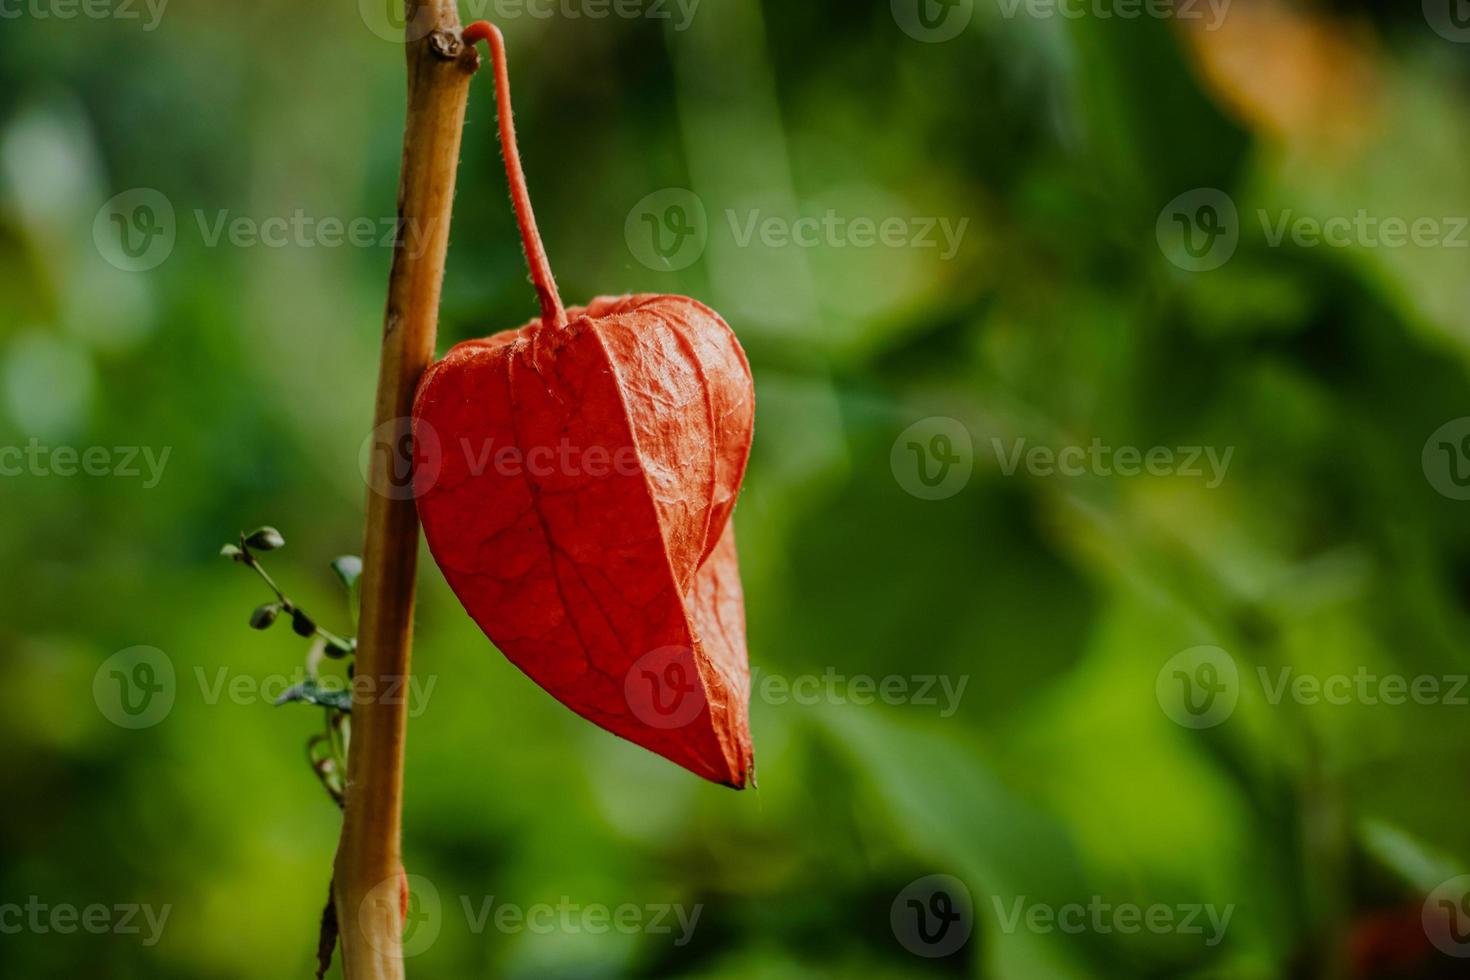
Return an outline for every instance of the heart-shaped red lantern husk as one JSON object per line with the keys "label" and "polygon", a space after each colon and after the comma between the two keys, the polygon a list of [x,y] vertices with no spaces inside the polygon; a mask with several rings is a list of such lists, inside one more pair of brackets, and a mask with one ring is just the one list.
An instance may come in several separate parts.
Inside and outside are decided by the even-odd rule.
{"label": "heart-shaped red lantern husk", "polygon": [[646,295],[604,298],[564,312],[538,235],[516,147],[502,37],[494,27],[479,21],[465,30],[465,40],[490,42],[504,155],[517,216],[542,310],[541,318],[521,328],[459,344],[429,369],[418,388],[413,421],[417,457],[414,490],[429,547],[454,592],[475,621],[508,658],[557,699],[587,719],[716,782],[742,789],[754,770],[748,722],[749,680],[743,602],[731,517],[752,443],[754,394],[748,363],[731,329],[714,311],[686,297]]}

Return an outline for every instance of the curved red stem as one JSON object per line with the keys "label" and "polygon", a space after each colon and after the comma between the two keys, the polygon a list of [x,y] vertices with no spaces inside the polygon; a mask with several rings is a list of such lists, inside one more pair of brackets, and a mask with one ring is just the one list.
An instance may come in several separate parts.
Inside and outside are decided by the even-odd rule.
{"label": "curved red stem", "polygon": [[506,53],[503,36],[496,26],[482,20],[473,22],[464,29],[463,36],[465,42],[471,45],[483,40],[489,45],[495,78],[499,126],[503,153],[510,190],[533,282],[539,297],[543,322],[557,327],[566,327],[567,318],[537,226],[519,154],[513,121]]}

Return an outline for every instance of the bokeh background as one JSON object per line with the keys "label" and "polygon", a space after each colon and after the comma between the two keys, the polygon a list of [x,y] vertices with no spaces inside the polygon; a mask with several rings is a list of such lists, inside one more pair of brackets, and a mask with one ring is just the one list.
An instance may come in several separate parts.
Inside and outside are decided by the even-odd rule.
{"label": "bokeh background", "polygon": [[[1374,4],[1245,0],[1126,18],[1127,0],[1066,5],[938,0],[664,3],[632,18],[485,0],[461,6],[506,28],[524,158],[548,248],[568,300],[635,289],[692,294],[723,312],[749,351],[758,390],[757,444],[737,518],[748,607],[760,789],[735,795],[576,719],[501,658],[463,613],[425,553],[414,666],[430,688],[410,726],[405,863],[439,898],[437,933],[409,963],[418,977],[1462,977],[1464,872],[1470,871],[1469,495],[1470,375],[1470,23],[1455,0]],[[403,119],[403,62],[385,3],[126,4],[28,0],[0,6],[0,441],[12,449],[0,487],[0,905],[169,907],[162,933],[40,929],[0,914],[0,975],[19,977],[270,978],[308,976],[340,817],[303,759],[317,709],[272,706],[253,691],[300,668],[302,645],[286,630],[250,632],[245,618],[267,593],[216,550],[240,530],[274,523],[290,542],[268,565],[290,593],[339,631],[350,622],[328,560],[359,550],[365,491],[358,460],[371,408]],[[534,315],[495,140],[491,79],[473,87],[441,326],[441,349]],[[699,909],[693,932],[473,927],[487,899],[499,904]],[[1093,446],[1202,448],[1230,461],[1218,480],[1175,462],[1131,477],[1095,464],[1069,476],[1013,451]],[[123,727],[107,704],[109,658],[142,645],[159,651],[175,682],[172,706],[144,727]],[[918,943],[900,920],[932,874],[963,882],[953,950]],[[1171,910],[1175,925],[1150,929],[1106,911],[1079,930],[1045,926],[1071,906]],[[62,474],[58,447],[106,449],[105,475]],[[896,219],[903,241],[864,246],[854,221]],[[785,245],[779,229],[831,214],[849,224]],[[914,238],[924,223],[964,229],[953,250]],[[330,220],[376,228],[371,242],[336,242]],[[1389,677],[1438,693],[1385,704]],[[799,678],[825,678],[815,698],[779,694]],[[1423,231],[1410,242],[1380,234],[1390,218]],[[1313,242],[1310,222],[1337,218],[1337,239]],[[885,680],[906,695],[856,704]]]}

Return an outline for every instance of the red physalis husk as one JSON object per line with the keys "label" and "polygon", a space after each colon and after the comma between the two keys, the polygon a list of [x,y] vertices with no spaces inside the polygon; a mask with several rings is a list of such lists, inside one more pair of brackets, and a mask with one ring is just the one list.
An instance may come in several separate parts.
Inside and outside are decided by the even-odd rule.
{"label": "red physalis husk", "polygon": [[596,299],[587,306],[563,310],[534,222],[516,148],[503,46],[499,31],[480,21],[465,30],[466,41],[489,40],[494,63],[502,141],[517,215],[543,314],[527,326],[457,345],[427,372],[418,390],[413,419],[417,452],[436,445],[434,465],[416,468],[414,489],[430,550],[465,609],[509,659],[566,706],[598,725],[719,783],[743,789],[754,767],[748,722],[749,680],[743,602],[731,516],[750,453],[755,394],[748,363],[729,325],[708,307],[686,297],[643,295]]}

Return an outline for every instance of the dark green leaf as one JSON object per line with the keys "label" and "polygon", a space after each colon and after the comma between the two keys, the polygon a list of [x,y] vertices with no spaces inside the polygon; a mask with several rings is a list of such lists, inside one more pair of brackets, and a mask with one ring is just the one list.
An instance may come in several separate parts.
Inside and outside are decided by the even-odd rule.
{"label": "dark green leaf", "polygon": [[326,655],[333,659],[341,659],[356,654],[357,640],[350,638],[345,639],[334,637],[328,640],[325,649]]}

